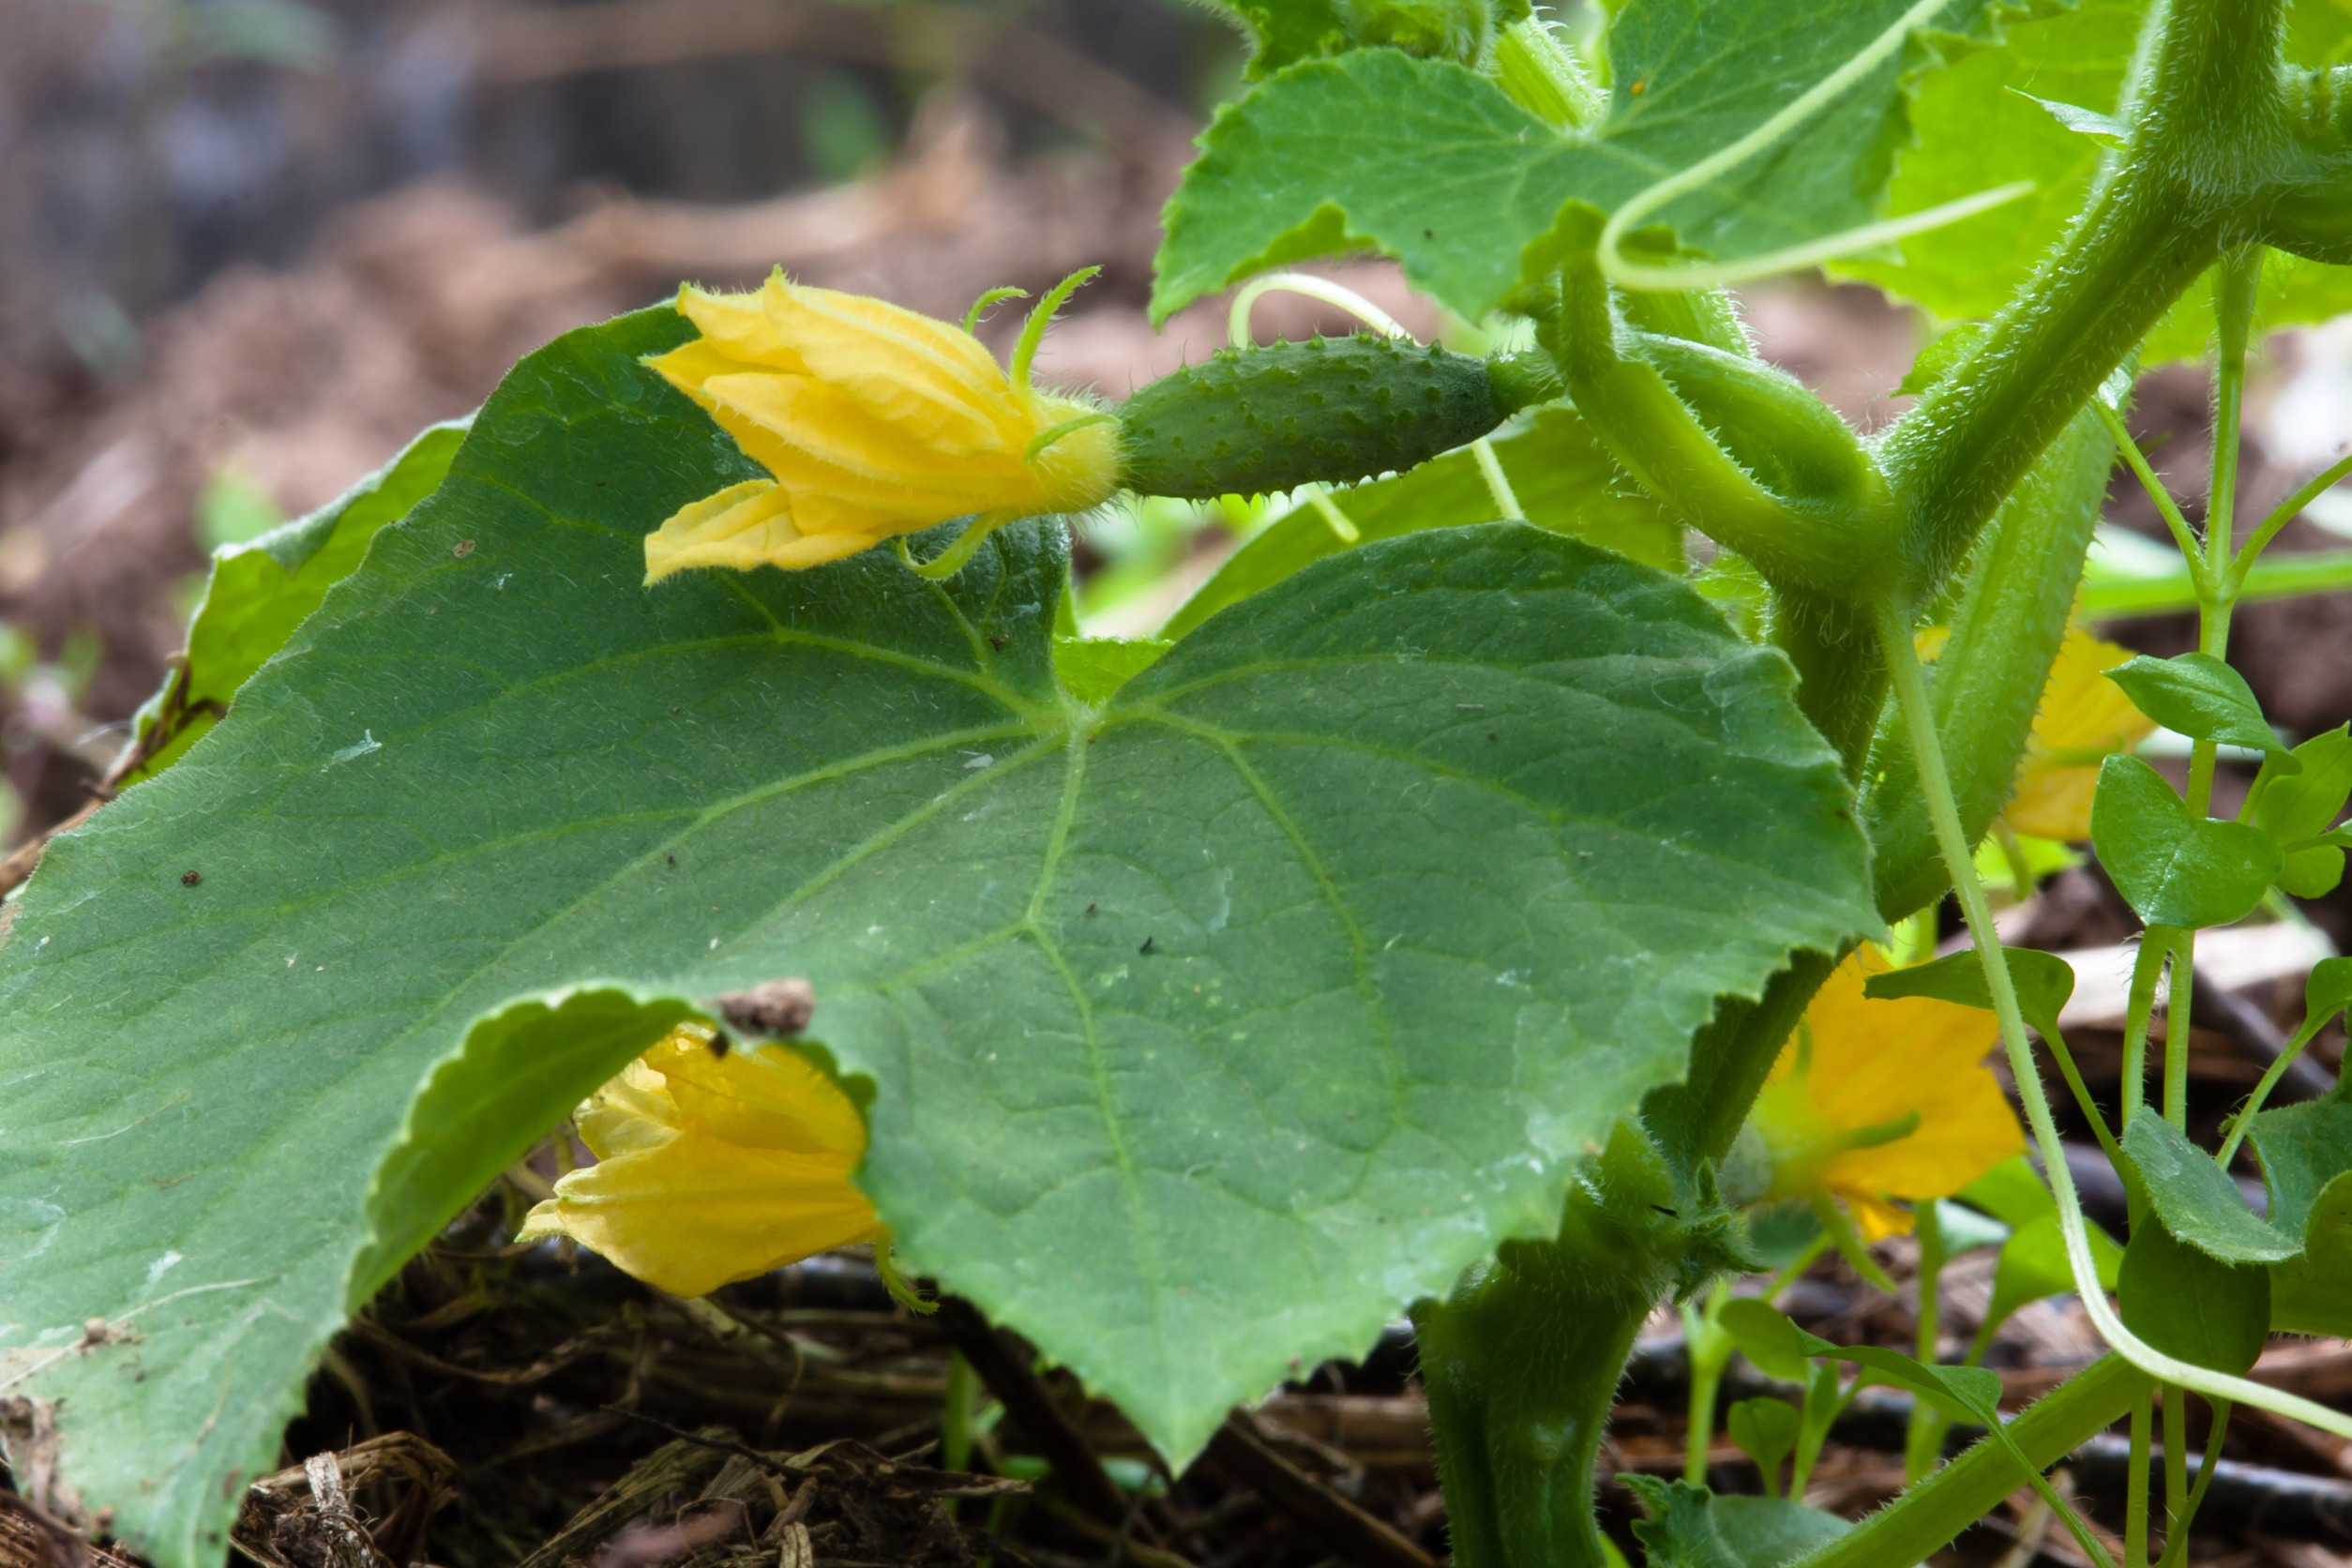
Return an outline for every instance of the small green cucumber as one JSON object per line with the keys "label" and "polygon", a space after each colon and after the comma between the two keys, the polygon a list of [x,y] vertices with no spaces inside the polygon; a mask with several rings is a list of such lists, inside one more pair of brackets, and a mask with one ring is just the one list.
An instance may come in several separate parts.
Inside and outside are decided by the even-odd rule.
{"label": "small green cucumber", "polygon": [[1125,483],[1138,493],[1194,499],[1285,491],[1309,481],[1343,483],[1408,468],[1487,434],[1518,407],[1537,399],[1530,377],[1498,369],[1485,360],[1390,339],[1358,336],[1226,352],[1144,385],[1120,410]]}

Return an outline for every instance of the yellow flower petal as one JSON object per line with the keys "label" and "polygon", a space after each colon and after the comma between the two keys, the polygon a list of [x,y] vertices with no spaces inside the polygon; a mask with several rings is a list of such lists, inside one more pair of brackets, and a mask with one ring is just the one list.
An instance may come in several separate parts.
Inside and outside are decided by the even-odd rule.
{"label": "yellow flower petal", "polygon": [[559,1180],[555,1198],[535,1207],[520,1235],[526,1241],[568,1235],[632,1274],[675,1295],[696,1296],[832,1247],[882,1239],[888,1233],[850,1177],[864,1153],[865,1130],[854,1106],[822,1072],[792,1051],[773,1047],[713,1053],[714,1031],[687,1024],[674,1032],[580,1108],[578,1125],[599,1162]]}
{"label": "yellow flower petal", "polygon": [[712,294],[690,286],[681,289],[676,308],[701,331],[701,340],[650,361],[674,380],[699,363],[695,351],[703,350],[729,365],[760,364],[779,370],[806,373],[806,364],[772,324],[765,305],[766,290],[746,294]]}
{"label": "yellow flower petal", "polygon": [[2103,672],[2132,657],[2131,652],[2073,627],[2069,630],[2045,687],[2013,793],[2001,820],[2015,833],[2065,842],[2079,842],[2088,837],[2090,807],[2101,763],[2106,755],[2128,750],[2155,728]]}
{"label": "yellow flower petal", "polygon": [[647,582],[694,567],[731,566],[746,570],[765,563],[805,567],[854,553],[869,542],[860,538],[804,534],[795,524],[787,494],[772,481],[755,480],[740,484],[681,508],[646,539]]}
{"label": "yellow flower petal", "polygon": [[[1888,1197],[1915,1200],[1950,1196],[2026,1146],[2021,1127],[1985,1058],[1998,1043],[1998,1023],[1989,1012],[1927,998],[1872,1000],[1863,995],[1867,978],[1891,967],[1876,949],[1865,946],[1839,966],[1808,1008],[1803,1034],[1786,1047],[1751,1117],[1772,1159],[1772,1198],[1788,1198],[1824,1190],[1847,1199],[1868,1230],[1873,1225],[1907,1229],[1908,1218],[1878,1201]],[[1912,1131],[1894,1137],[1907,1118],[1917,1118]]]}
{"label": "yellow flower petal", "polygon": [[773,478],[771,491],[738,486],[683,510],[647,539],[649,581],[690,566],[805,566],[853,553],[882,540],[963,517],[997,520],[1088,508],[1108,499],[1119,484],[1121,458],[1116,428],[1107,422],[1063,429],[1097,412],[1090,404],[1017,385],[969,331],[881,301],[792,284],[778,275],[754,294],[723,295],[685,289],[677,304],[703,337],[646,362],[704,408]]}

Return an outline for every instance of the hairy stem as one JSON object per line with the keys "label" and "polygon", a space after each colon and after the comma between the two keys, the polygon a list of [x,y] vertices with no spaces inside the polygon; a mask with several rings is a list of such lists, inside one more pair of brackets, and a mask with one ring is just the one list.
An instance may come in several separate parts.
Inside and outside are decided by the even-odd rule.
{"label": "hairy stem", "polygon": [[[1793,1563],[1788,1568],[1876,1568],[1923,1562],[2028,1481],[2028,1473],[2010,1447],[1988,1436],[1845,1535]],[[2008,1435],[2029,1465],[2047,1468],[2148,1398],[2148,1380],[2119,1356],[2103,1357],[2008,1423]]]}

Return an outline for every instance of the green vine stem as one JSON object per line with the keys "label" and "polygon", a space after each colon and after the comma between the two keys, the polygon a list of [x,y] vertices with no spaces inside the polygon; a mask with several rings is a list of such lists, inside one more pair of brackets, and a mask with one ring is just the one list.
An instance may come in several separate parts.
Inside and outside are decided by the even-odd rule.
{"label": "green vine stem", "polygon": [[[1930,694],[1965,829],[1972,843],[1989,828],[2010,795],[2043,687],[2067,629],[2084,561],[2108,484],[2115,446],[2096,414],[2078,413],[2001,506],[1988,528],[1951,625],[1952,636],[1935,668]],[[1892,922],[1930,905],[1951,886],[1917,783],[1916,763],[1898,715],[1874,712],[1863,815],[1872,838],[1880,912]],[[1873,669],[1877,665],[1876,636],[1865,629]]]}
{"label": "green vine stem", "polygon": [[1979,526],[2058,432],[2234,234],[2247,232],[2272,198],[2286,143],[2278,55],[2283,0],[2174,0],[2132,84],[2126,155],[2104,174],[2087,209],[2030,285],[1889,433],[1879,452],[1890,479],[1908,505],[1905,537],[1907,580],[1916,600],[1926,596],[1971,544]]}
{"label": "green vine stem", "polygon": [[2148,1568],[2148,1470],[2152,1450],[2153,1403],[2145,1395],[2133,1406],[2129,1429],[2129,1451],[2126,1496],[2126,1568]]}
{"label": "green vine stem", "polygon": [[[1853,591],[1880,568],[1837,557],[1856,545],[1855,520],[1797,513],[1732,460],[1654,367],[1621,352],[1620,321],[1671,333],[1661,296],[1636,294],[1616,309],[1591,252],[1564,268],[1560,291],[1533,301],[1542,340],[1603,439],[1625,457],[1608,424],[1644,420],[1651,460],[1628,465],[1652,492],[1763,568],[1781,592],[1772,633],[1803,676],[1801,700],[1859,775],[1893,674],[1928,830],[1881,839],[1881,856],[1949,867],[1980,936],[2004,1039],[2057,1194],[2071,1264],[2099,1327],[2124,1355],[2103,1361],[2021,1416],[2009,1431],[2034,1465],[2047,1465],[2147,1397],[2147,1369],[2213,1396],[2245,1398],[2334,1429],[2343,1419],[2313,1404],[2165,1358],[2126,1332],[2099,1289],[2084,1222],[1993,934],[1906,616],[1892,607],[1927,601],[1974,545],[1979,533],[2144,334],[2260,209],[2280,121],[2275,48],[2282,0],[2173,0],[2143,57],[2132,92],[2132,144],[2031,285],[1876,449],[1893,491],[1896,537],[1864,526],[1870,549],[1896,548],[1896,593]],[[1653,1253],[1623,1245],[1594,1251],[1561,1242],[1513,1244],[1446,1300],[1417,1309],[1441,1467],[1462,1568],[1586,1568],[1606,1560],[1591,1512],[1591,1467],[1625,1349],[1670,1276]],[[1652,1092],[1642,1118],[1671,1169],[1696,1173],[1729,1149],[1782,1045],[1832,965],[1829,955],[1800,954],[1756,1002],[1727,1001],[1695,1040],[1687,1082]],[[1937,1472],[1803,1568],[1879,1568],[1922,1560],[2028,1478],[2004,1443],[1988,1442]],[[1954,748],[2005,791],[2024,738],[1971,734],[1953,686]],[[2071,597],[2080,563],[2054,550],[2014,567],[2020,587]],[[2049,666],[2040,662],[1986,677],[2030,711]],[[1572,1215],[1608,1184],[1596,1174],[1572,1192]],[[1882,611],[1826,606],[1831,591]],[[1937,683],[1962,674],[1948,651]]]}
{"label": "green vine stem", "polygon": [[1686,1201],[1646,1138],[1623,1125],[1569,1192],[1559,1234],[1550,1242],[1506,1243],[1493,1262],[1471,1270],[1445,1300],[1418,1304],[1413,1317],[1456,1568],[1607,1568],[1608,1553],[1592,1515],[1592,1472],[1624,1361],[1651,1306],[1677,1279],[1681,1256],[1677,1210]]}
{"label": "green vine stem", "polygon": [[2148,1379],[2119,1356],[2108,1355],[2091,1364],[2006,1424],[2015,1450],[1989,1436],[1845,1534],[1787,1568],[1888,1568],[1923,1562],[2028,1481],[2018,1454],[2029,1464],[2046,1469],[2147,1399]]}

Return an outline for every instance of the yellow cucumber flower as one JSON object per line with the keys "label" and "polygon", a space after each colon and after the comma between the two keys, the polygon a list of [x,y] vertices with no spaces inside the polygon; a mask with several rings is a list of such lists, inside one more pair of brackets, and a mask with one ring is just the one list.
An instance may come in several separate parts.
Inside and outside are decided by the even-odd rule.
{"label": "yellow cucumber flower", "polygon": [[1833,971],[1780,1056],[1752,1112],[1750,1126],[1759,1135],[1772,1171],[1766,1200],[1839,1197],[1853,1210],[1864,1241],[1909,1230],[1913,1216],[1887,1199],[1917,1201],[1952,1196],[2004,1159],[2025,1152],[2025,1137],[1998,1080],[1983,1060],[1998,1043],[1998,1023],[1990,1012],[1929,998],[1874,1000],[1863,995],[1867,978],[1892,967],[1876,948],[1865,945]]}
{"label": "yellow cucumber flower", "polygon": [[534,1207],[518,1239],[572,1238],[640,1279],[678,1296],[692,1297],[837,1246],[885,1239],[889,1233],[850,1175],[863,1156],[867,1132],[857,1108],[822,1071],[783,1047],[725,1047],[710,1025],[684,1023],[579,1108],[576,1124],[598,1162],[560,1178],[554,1198]]}
{"label": "yellow cucumber flower", "polygon": [[756,293],[733,294],[682,288],[676,306],[702,336],[645,362],[703,408],[772,478],[737,484],[683,507],[646,538],[647,582],[699,566],[807,568],[957,517],[975,520],[940,569],[953,569],[996,525],[1030,515],[1087,510],[1116,491],[1121,467],[1116,420],[1089,402],[1034,390],[1029,369],[1048,322],[1092,269],[1065,280],[1033,311],[1007,373],[969,328],[983,307],[1016,291],[986,296],[962,327],[867,297],[791,283],[779,272]]}
{"label": "yellow cucumber flower", "polygon": [[2073,626],[2069,629],[2047,682],[2019,768],[2015,787],[2000,822],[2015,834],[2062,842],[2080,842],[2088,839],[2091,804],[2101,765],[2108,755],[2129,750],[2156,728],[2104,672],[2132,657],[2131,652]]}

